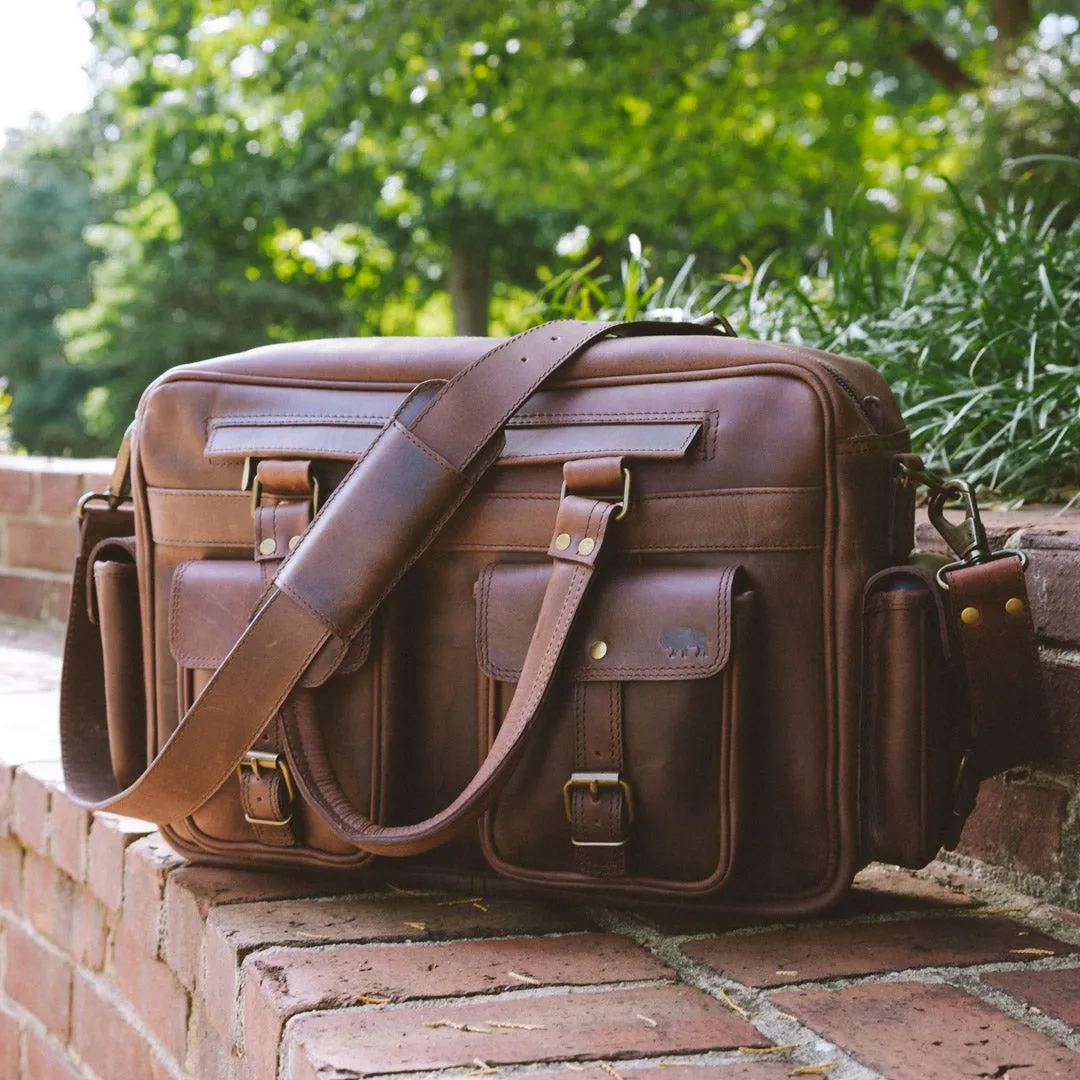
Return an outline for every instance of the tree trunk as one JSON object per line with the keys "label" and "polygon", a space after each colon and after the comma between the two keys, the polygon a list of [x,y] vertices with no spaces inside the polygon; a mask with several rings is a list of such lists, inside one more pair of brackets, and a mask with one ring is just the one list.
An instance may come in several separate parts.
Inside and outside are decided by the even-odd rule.
{"label": "tree trunk", "polygon": [[[906,55],[926,71],[930,76],[950,90],[957,93],[977,88],[980,84],[973,78],[935,41],[919,34],[917,25],[910,15],[895,4],[882,3],[878,0],[840,0],[841,4],[856,16],[863,17],[877,12],[883,19],[901,28],[909,39],[905,49]],[[1028,0],[1010,0],[1016,6]],[[1009,0],[995,0],[1007,4]]]}
{"label": "tree trunk", "polygon": [[991,0],[990,6],[991,20],[998,33],[994,45],[995,59],[998,67],[1003,68],[1006,60],[1012,53],[1018,44],[1022,36],[1031,24],[1032,18],[1030,0]]}
{"label": "tree trunk", "polygon": [[486,336],[488,332],[489,313],[490,257],[488,248],[475,244],[453,246],[450,255],[449,282],[455,333],[461,335]]}

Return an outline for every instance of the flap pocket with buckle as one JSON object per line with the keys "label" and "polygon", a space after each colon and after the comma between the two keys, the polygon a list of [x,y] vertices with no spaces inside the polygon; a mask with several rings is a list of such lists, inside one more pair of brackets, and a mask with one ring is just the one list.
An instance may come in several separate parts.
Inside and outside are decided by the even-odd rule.
{"label": "flap pocket with buckle", "polygon": [[[744,691],[751,597],[738,566],[617,567],[600,572],[536,731],[514,775],[485,818],[481,834],[487,859],[500,873],[519,880],[601,890],[615,881],[646,894],[660,888],[692,892],[717,890],[732,866],[738,824],[740,731],[746,717]],[[550,567],[542,564],[499,563],[484,569],[477,586],[477,652],[482,678],[481,738],[489,746],[510,701],[539,611]]]}

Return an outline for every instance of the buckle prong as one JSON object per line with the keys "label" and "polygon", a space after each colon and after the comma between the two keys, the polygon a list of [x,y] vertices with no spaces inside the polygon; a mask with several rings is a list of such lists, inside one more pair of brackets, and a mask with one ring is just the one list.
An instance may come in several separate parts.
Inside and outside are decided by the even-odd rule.
{"label": "buckle prong", "polygon": [[281,774],[289,800],[289,813],[283,820],[255,818],[245,813],[245,822],[254,825],[283,827],[291,823],[293,816],[292,805],[297,797],[286,758],[283,754],[273,752],[251,750],[237,767],[237,777],[242,781],[244,768],[249,768],[256,777],[261,779],[263,769],[276,770]]}
{"label": "buckle prong", "polygon": [[574,772],[563,786],[564,809],[567,820],[573,824],[572,793],[575,788],[582,787],[587,788],[592,799],[598,799],[601,788],[621,788],[627,812],[627,823],[633,823],[635,814],[631,788],[626,780],[617,772]]}

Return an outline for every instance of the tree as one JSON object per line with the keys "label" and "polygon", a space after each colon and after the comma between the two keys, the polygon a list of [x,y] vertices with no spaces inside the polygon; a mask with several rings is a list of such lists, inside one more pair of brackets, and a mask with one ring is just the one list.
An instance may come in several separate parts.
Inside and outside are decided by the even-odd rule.
{"label": "tree", "polygon": [[0,343],[0,372],[11,400],[8,416],[12,441],[30,451],[49,454],[92,454],[100,451],[102,445],[86,432],[77,408],[93,382],[89,374],[67,363],[55,326],[56,317],[68,307],[86,303],[89,298],[88,268],[94,255],[81,234],[97,215],[90,179],[79,164],[84,133],[80,127],[54,133],[39,125],[27,131],[12,133],[0,157]]}
{"label": "tree", "polygon": [[513,292],[558,267],[556,240],[572,230],[590,254],[636,230],[657,250],[696,254],[705,273],[780,250],[793,268],[815,257],[815,238],[824,207],[859,200],[862,227],[898,243],[911,218],[939,199],[940,175],[959,175],[974,147],[942,134],[974,107],[954,92],[993,75],[988,7],[977,0],[821,0],[812,4],[791,0],[562,0],[556,5],[520,0],[368,0],[329,4],[306,0],[169,0],[101,0],[92,17],[102,66],[94,119],[103,144],[96,155],[95,174],[119,209],[93,236],[104,250],[91,306],[64,318],[70,356],[111,384],[91,401],[93,422],[117,437],[144,382],[166,366],[260,341],[318,334],[445,330],[452,311],[458,332],[487,332],[490,296],[513,329]]}

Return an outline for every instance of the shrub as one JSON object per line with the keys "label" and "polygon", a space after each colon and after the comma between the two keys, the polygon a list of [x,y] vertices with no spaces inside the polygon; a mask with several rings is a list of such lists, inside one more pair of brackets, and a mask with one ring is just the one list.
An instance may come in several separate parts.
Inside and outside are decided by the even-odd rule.
{"label": "shrub", "polygon": [[897,394],[917,448],[932,469],[969,478],[991,496],[1013,500],[1074,500],[1080,481],[1080,220],[1058,223],[1060,209],[1041,210],[1037,202],[1008,200],[992,211],[979,201],[965,202],[957,195],[957,228],[954,240],[944,251],[910,241],[898,254],[879,253],[842,218],[826,217],[827,255],[815,272],[794,283],[770,277],[768,260],[755,270],[745,259],[742,271],[711,287],[693,279],[693,259],[687,259],[670,283],[649,275],[649,260],[633,236],[617,283],[592,263],[552,281],[538,299],[544,317],[690,319],[716,307],[746,336],[799,343],[865,358],[878,366]]}

